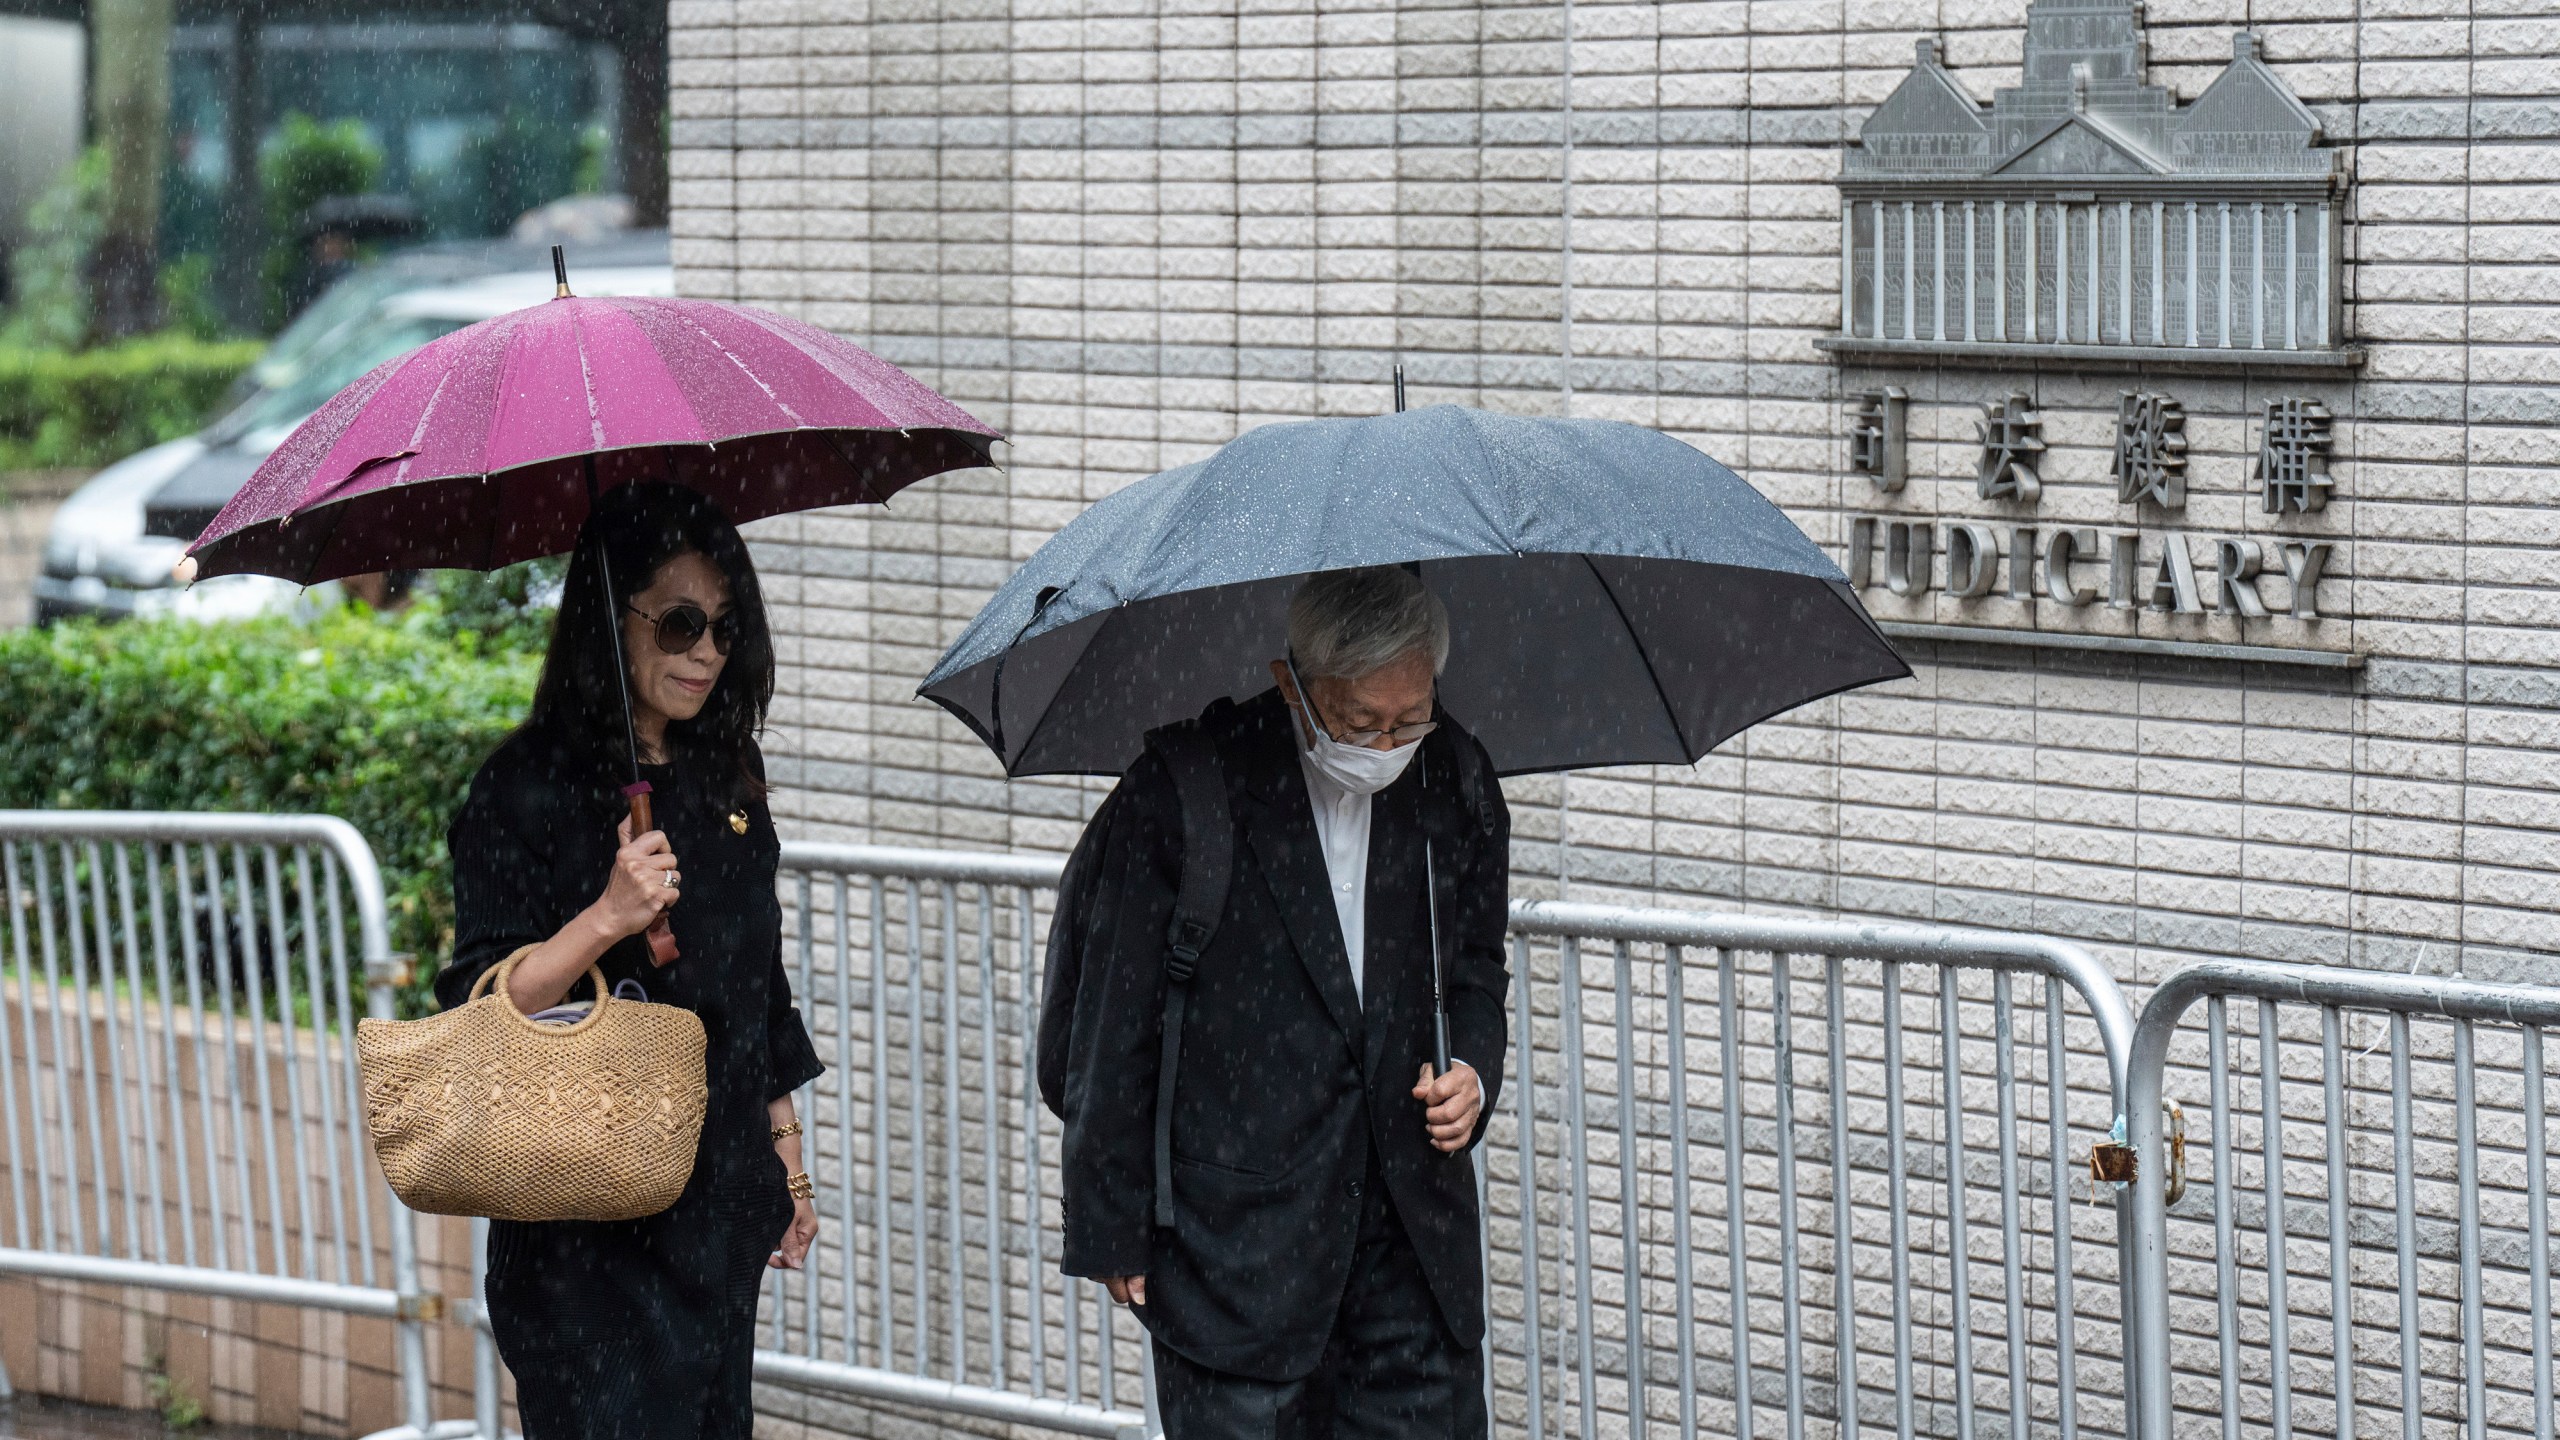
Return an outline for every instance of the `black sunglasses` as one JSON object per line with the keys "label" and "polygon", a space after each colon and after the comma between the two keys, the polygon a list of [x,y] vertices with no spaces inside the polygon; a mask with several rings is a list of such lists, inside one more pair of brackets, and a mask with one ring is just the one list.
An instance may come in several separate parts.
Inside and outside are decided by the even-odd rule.
{"label": "black sunglasses", "polygon": [[741,633],[742,623],[738,611],[728,612],[715,621],[710,619],[702,608],[689,604],[677,604],[653,617],[626,602],[625,607],[633,614],[653,623],[655,643],[662,652],[678,655],[691,651],[708,630],[718,654],[725,657],[731,653]]}

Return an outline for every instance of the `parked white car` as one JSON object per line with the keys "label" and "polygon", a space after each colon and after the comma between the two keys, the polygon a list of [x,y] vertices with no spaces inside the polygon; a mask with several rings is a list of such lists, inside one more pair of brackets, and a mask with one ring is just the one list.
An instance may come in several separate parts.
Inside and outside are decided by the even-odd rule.
{"label": "parked white car", "polygon": [[[101,470],[65,501],[54,515],[34,589],[36,623],[73,616],[229,619],[334,604],[336,586],[304,587],[263,576],[225,576],[180,586],[172,572],[189,544],[275,447],[334,393],[378,365],[459,328],[549,299],[555,287],[546,249],[504,243],[429,247],[390,258],[341,281],[294,321],[244,377],[243,396],[200,434],[150,448]],[[572,279],[584,295],[670,295],[674,282],[664,232],[643,232],[572,250]]]}

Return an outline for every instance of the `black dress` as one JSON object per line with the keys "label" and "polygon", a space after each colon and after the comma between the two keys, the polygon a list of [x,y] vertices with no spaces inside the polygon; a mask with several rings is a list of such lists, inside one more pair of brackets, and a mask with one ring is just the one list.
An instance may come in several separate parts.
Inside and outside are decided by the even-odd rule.
{"label": "black dress", "polygon": [[[768,1258],[793,1215],[783,1166],[771,1142],[766,1106],[822,1072],[788,986],[775,881],[780,846],[764,804],[746,799],[739,779],[701,765],[647,766],[658,826],[667,833],[684,877],[683,898],[669,913],[683,955],[664,970],[652,966],[637,936],[614,946],[601,963],[610,983],[636,978],[651,1000],[693,1009],[706,1029],[707,1114],[691,1179],[674,1206],[633,1222],[492,1223],[487,1286],[494,1338],[515,1379],[527,1440],[746,1440],[753,1426],[750,1387],[755,1309]],[[435,984],[445,1007],[460,1005],[480,974],[518,948],[547,939],[601,894],[616,846],[614,825],[625,808],[609,771],[549,736],[529,729],[509,739],[481,768],[449,833],[458,917],[454,959]]]}

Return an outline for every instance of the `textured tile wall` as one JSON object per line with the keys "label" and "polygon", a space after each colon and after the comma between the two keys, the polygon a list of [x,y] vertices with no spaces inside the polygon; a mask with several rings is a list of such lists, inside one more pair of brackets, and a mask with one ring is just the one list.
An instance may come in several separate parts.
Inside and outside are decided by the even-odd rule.
{"label": "textured tile wall", "polygon": [[[1087,502],[1270,420],[1386,409],[1390,365],[1406,364],[1417,400],[1628,419],[1669,429],[1725,460],[1835,549],[1852,513],[1967,516],[1975,407],[2018,385],[2047,413],[2052,514],[2114,520],[2108,434],[2121,374],[1840,371],[1812,343],[1837,326],[1839,148],[1931,34],[1977,98],[2016,78],[2024,0],[1705,0],[1701,3],[1199,3],[1151,0],[675,0],[675,227],[681,288],[798,312],[894,358],[1013,434],[1006,469],[929,481],[883,510],[769,521],[757,535],[786,638],[773,755],[785,825],[807,837],[1062,851],[1102,790],[1092,782],[1006,782],[961,727],[911,697],[916,680],[1009,569]],[[1811,706],[1740,737],[1697,765],[1515,782],[1518,894],[1945,920],[2051,931],[2086,941],[2137,987],[2197,956],[2235,954],[2547,981],[2560,888],[2560,827],[2544,794],[2560,738],[2553,462],[2560,457],[2560,24],[2532,0],[2166,0],[2148,12],[2152,77],[2193,98],[2246,24],[2348,157],[2347,330],[2371,355],[2351,380],[2151,379],[2191,412],[2191,530],[2334,540],[2323,625],[2241,631],[2210,617],[2143,632],[2360,649],[2371,659],[2353,682],[2198,663],[1922,651],[1914,680]],[[2338,414],[2335,503],[2319,517],[2272,523],[2247,498],[2253,406],[2272,393],[2316,394]],[[1887,377],[1912,388],[1913,485],[1887,501],[1847,471],[1842,392]],[[2365,1026],[2352,1032],[2357,1224],[2388,1237],[2391,1073]],[[2424,1254],[2428,1434],[2459,1428],[2454,1284],[2434,1230]],[[2187,1228],[2174,1277],[2187,1397],[2219,1367],[2216,1275]],[[2459,1163],[2442,1046],[2421,1044],[2416,1152],[2433,1196]],[[2390,1303],[2376,1297],[2368,1400],[2396,1425]],[[2286,1128],[2297,1204],[2322,1194],[2323,1130]],[[1876,590],[1880,616],[1995,621],[2004,602],[1895,601]],[[2085,1345],[2111,1350],[2113,1290],[2093,1274],[2080,1289]],[[2317,1067],[2279,1087],[2287,1116],[2319,1120]],[[2499,1125],[2499,1214],[2519,1205],[2512,1124]],[[2248,1406],[2267,1404],[2263,1320],[2247,1335]],[[2503,1347],[2495,1426],[2516,1421],[2515,1357]],[[2202,1095],[2201,1052],[2188,1049],[2172,1093]],[[2490,1313],[2507,1348],[2521,1323],[2503,1288]],[[2371,1292],[2389,1294],[2388,1256],[2360,1249]],[[2114,1218],[2084,1205],[2074,1227],[2103,1238]],[[2001,1319],[1977,1309],[1977,1346],[1995,1346]],[[2122,1423],[2099,1393],[2087,1423]]]}
{"label": "textured tile wall", "polygon": [[[1382,409],[1390,363],[1407,363],[1417,400],[1620,417],[1669,428],[1728,462],[1835,548],[1849,512],[1964,513],[1976,406],[2016,383],[2047,413],[2052,514],[2104,522],[2116,374],[1839,371],[1810,342],[1836,324],[1838,146],[1933,32],[1977,96],[2015,77],[2023,5],[1575,4],[1569,76],[1561,5],[1043,4],[1020,0],[676,0],[676,236],[683,288],[790,309],[889,354],[1013,433],[1006,468],[932,482],[880,512],[810,516],[760,527],[788,647],[774,758],[801,833],[1062,850],[1093,786],[1003,782],[960,727],[911,699],[914,682],[1006,570],[1088,501],[1273,418]],[[2560,397],[2544,380],[2559,328],[2557,25],[2518,0],[2467,17],[2422,4],[2159,4],[2149,16],[2154,77],[2190,95],[2217,71],[2241,22],[2342,145],[2359,182],[2348,231],[2348,329],[2373,352],[2360,377],[2326,382],[2157,377],[2191,412],[2194,532],[2268,528],[2246,493],[2252,406],[2268,393],[2316,393],[2339,413],[2336,505],[2283,531],[2336,541],[2322,625],[2145,617],[2146,632],[2359,648],[2373,657],[2361,683],[2324,684],[2234,668],[1937,655],[1913,681],[1810,707],[1730,744],[1698,766],[1519,783],[1523,875],[1554,878],[1561,825],[1575,893],[2028,925],[2105,944],[2128,979],[2212,952],[2538,976],[2559,848],[2538,789],[2554,743],[2552,510],[2543,491]],[[1845,470],[1843,386],[1887,377],[1913,387],[1913,486],[1885,504]],[[2008,601],[1899,600],[1869,594],[1884,617],[1995,622]]]}

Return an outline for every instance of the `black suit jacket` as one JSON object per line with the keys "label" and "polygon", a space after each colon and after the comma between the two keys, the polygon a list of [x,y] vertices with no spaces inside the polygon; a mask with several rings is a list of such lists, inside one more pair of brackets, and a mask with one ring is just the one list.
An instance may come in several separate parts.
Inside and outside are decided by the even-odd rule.
{"label": "black suit jacket", "polygon": [[1145,1321],[1157,1338],[1202,1365],[1265,1380],[1295,1380],[1317,1365],[1349,1276],[1370,1147],[1449,1327],[1468,1346],[1483,1336],[1479,1218],[1470,1156],[1433,1149],[1412,1086],[1433,1052],[1423,837],[1428,831],[1440,880],[1451,1054],[1475,1066],[1491,1113],[1507,1052],[1505,947],[1509,814],[1484,763],[1480,814],[1467,813],[1457,794],[1454,748],[1479,743],[1445,716],[1414,766],[1373,800],[1366,922],[1365,1005],[1354,989],[1288,713],[1275,690],[1209,717],[1225,766],[1236,838],[1225,915],[1192,980],[1173,1118],[1175,1230],[1152,1226],[1153,1136],[1168,926],[1179,878],[1182,825],[1170,774],[1150,753],[1127,774],[1109,820],[1076,1010],[1065,1100],[1063,1268],[1074,1276],[1146,1275]]}

